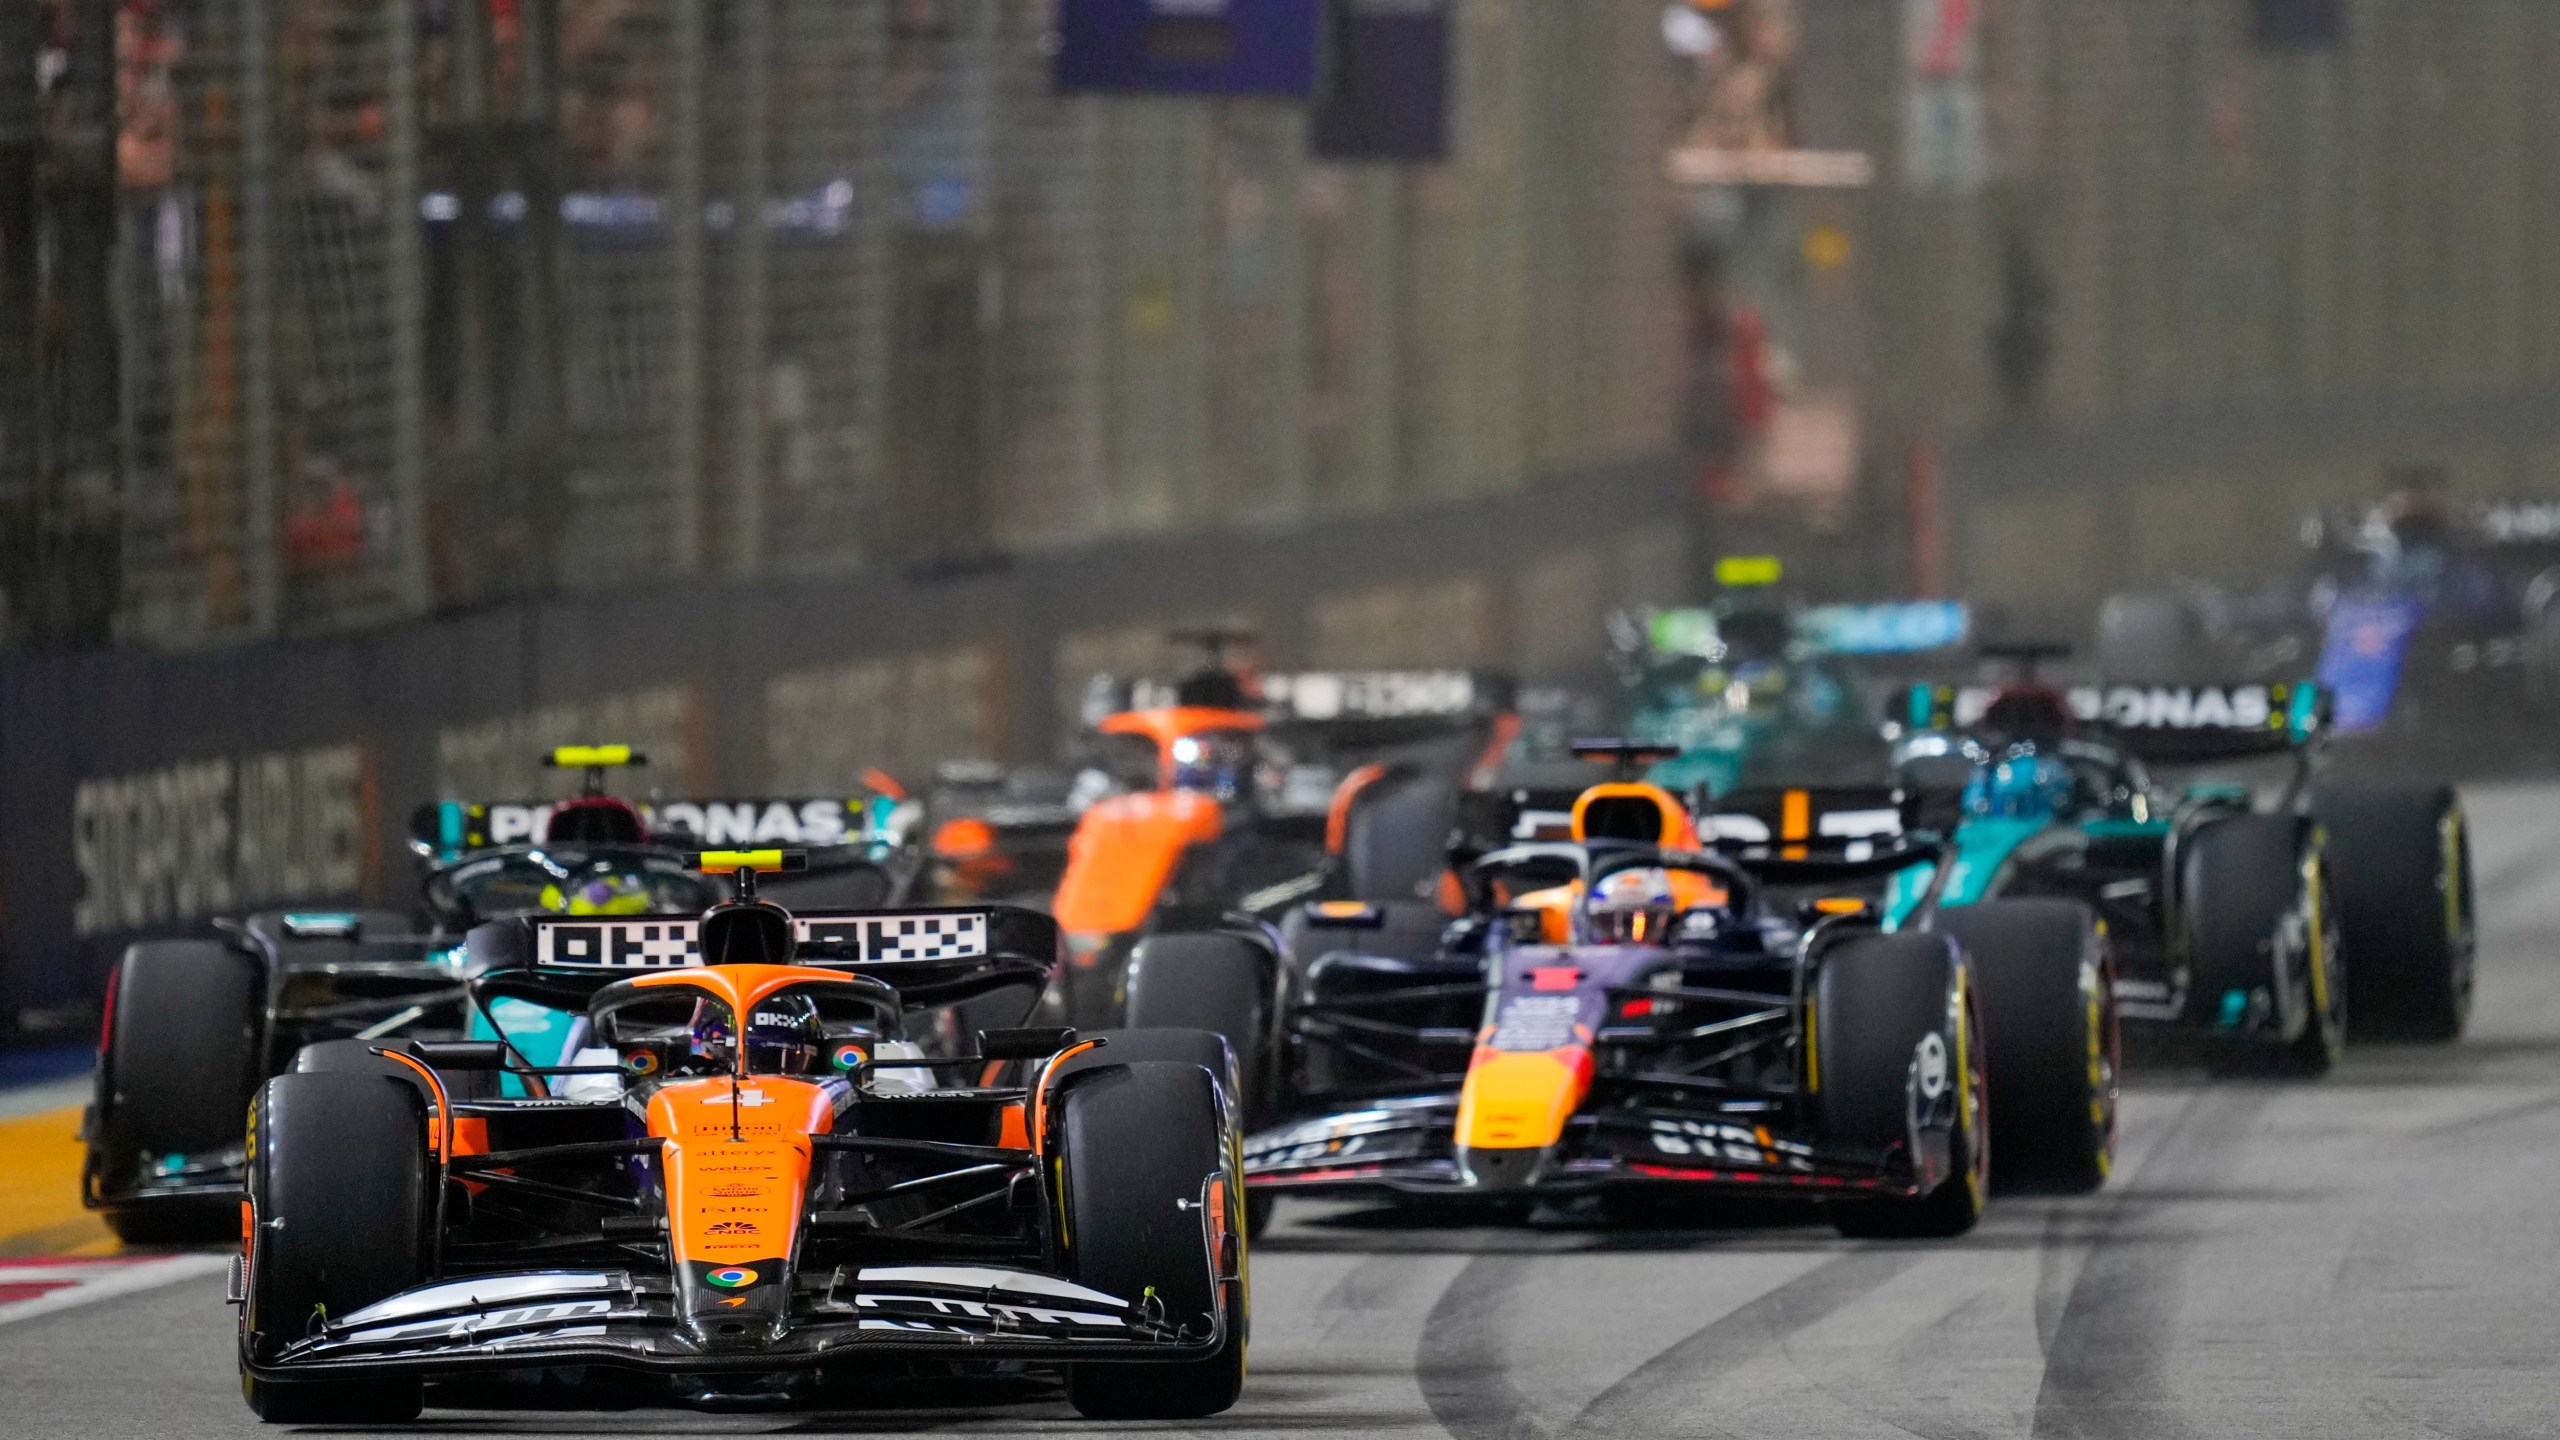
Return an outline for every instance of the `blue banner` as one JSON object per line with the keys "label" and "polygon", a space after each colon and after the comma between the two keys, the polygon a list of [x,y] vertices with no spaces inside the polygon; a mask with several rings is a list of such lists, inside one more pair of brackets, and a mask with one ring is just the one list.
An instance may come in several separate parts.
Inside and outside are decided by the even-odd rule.
{"label": "blue banner", "polygon": [[1321,0],[1059,0],[1055,81],[1064,90],[1310,97],[1316,92],[1322,12]]}

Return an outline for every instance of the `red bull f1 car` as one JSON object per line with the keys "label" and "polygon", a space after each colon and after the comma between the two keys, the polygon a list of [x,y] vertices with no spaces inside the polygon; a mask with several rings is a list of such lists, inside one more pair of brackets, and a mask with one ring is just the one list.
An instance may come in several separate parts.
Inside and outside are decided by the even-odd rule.
{"label": "red bull f1 car", "polygon": [[[1058,1373],[1080,1413],[1126,1419],[1203,1417],[1232,1405],[1243,1379],[1247,1322],[1231,1075],[1222,1043],[1199,1033],[1078,1037],[1070,1030],[995,1029],[956,1044],[941,1020],[956,1003],[1008,990],[1027,1008],[1058,967],[1061,939],[1050,918],[1017,909],[793,912],[755,897],[754,876],[796,866],[798,854],[766,851],[702,856],[706,868],[735,874],[742,897],[697,914],[521,917],[473,931],[472,995],[514,997],[575,1015],[578,1036],[566,1064],[529,1064],[505,1042],[417,1041],[318,1047],[257,1091],[234,1289],[246,1399],[270,1422],[398,1421],[419,1413],[426,1382],[497,1376],[698,1403],[787,1403],[898,1374]],[[491,1073],[522,1079],[532,1094],[492,1094]]]}
{"label": "red bull f1 car", "polygon": [[[1722,843],[1664,789],[1626,779],[1590,787],[1573,802],[1566,839],[1517,842],[1463,860],[1463,912],[1455,917],[1360,901],[1316,902],[1294,918],[1277,948],[1240,929],[1163,954],[1142,946],[1130,978],[1133,1013],[1158,989],[1229,992],[1230,1041],[1271,1122],[1246,1140],[1246,1182],[1258,1203],[1286,1193],[1506,1200],[1636,1190],[1782,1194],[1822,1199],[1843,1233],[1949,1236],[1974,1224],[1993,1178],[2084,1190],[2102,1182],[2112,1161],[2116,1035],[2101,937],[2084,907],[2064,900],[2002,903],[1982,923],[1886,933],[1873,894],[1885,880],[1938,854],[1902,841],[1894,792],[1767,792],[1726,803],[1766,809],[1775,825],[1760,841]],[[1630,768],[1666,758],[1659,748],[1603,743],[1578,748]]]}

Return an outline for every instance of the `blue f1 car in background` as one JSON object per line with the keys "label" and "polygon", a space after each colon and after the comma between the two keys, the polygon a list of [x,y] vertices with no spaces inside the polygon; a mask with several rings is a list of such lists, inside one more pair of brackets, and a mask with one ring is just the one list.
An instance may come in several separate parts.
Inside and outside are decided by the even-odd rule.
{"label": "blue f1 car in background", "polygon": [[2430,737],[2467,745],[2486,737],[2540,743],[2540,722],[2560,697],[2560,502],[2483,503],[2463,509],[2404,494],[2375,507],[2355,524],[2316,514],[2303,524],[2304,565],[2294,577],[2257,588],[2194,583],[2111,596],[2099,618],[2099,661],[2103,672],[2126,680],[2184,682],[2217,675],[2271,681],[2311,674],[2334,699],[2336,735],[2404,742]]}

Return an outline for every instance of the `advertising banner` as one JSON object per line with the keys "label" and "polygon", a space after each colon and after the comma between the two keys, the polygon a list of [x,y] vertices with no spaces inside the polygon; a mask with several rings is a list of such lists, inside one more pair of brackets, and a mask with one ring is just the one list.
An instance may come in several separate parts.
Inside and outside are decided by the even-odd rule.
{"label": "advertising banner", "polygon": [[1319,0],[1059,0],[1055,79],[1061,89],[1151,93],[1250,95],[1307,98],[1316,92],[1323,7]]}

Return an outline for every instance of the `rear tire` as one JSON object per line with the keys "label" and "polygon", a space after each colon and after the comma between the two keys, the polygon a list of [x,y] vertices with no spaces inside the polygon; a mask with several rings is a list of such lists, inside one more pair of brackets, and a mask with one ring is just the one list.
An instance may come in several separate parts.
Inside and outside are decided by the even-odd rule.
{"label": "rear tire", "polygon": [[[2244,1020],[2262,1006],[2273,1007],[2274,1035],[2259,1040],[2258,1055],[2288,1074],[2310,1077],[2326,1073],[2342,1052],[2349,1005],[2325,907],[2306,894],[2298,820],[2283,814],[2239,814],[2207,823],[2186,840],[2180,861],[2179,905],[2190,959],[2193,1018],[2210,1032]],[[2288,922],[2304,909],[2313,910],[2297,936]],[[2298,945],[2303,975],[2289,975]],[[2298,1029],[2285,1008],[2300,1007]]]}
{"label": "rear tire", "polygon": [[1374,902],[1409,902],[1428,899],[1447,866],[1448,838],[1456,816],[1457,789],[1449,778],[1430,773],[1385,777],[1356,796],[1347,818],[1341,864],[1348,898]]}
{"label": "rear tire", "polygon": [[[102,1193],[126,1192],[150,1179],[147,1169],[161,1157],[212,1154],[243,1144],[248,1101],[258,1076],[264,1000],[258,961],[219,941],[178,940],[137,943],[124,951],[114,979],[114,1015],[99,1064],[96,1117],[86,1159],[87,1175]],[[237,1234],[236,1206],[229,1199],[170,1197],[109,1204],[104,1219],[129,1244],[216,1243]]]}
{"label": "rear tire", "polygon": [[1220,1281],[1201,1237],[1201,1205],[1207,1183],[1222,1176],[1234,1201],[1236,1140],[1223,1119],[1211,1077],[1194,1064],[1139,1061],[1062,1081],[1058,1127],[1062,1221],[1068,1272],[1078,1282],[1134,1302],[1151,1291],[1162,1303],[1167,1324],[1205,1330],[1223,1287],[1228,1326],[1218,1351],[1203,1359],[1173,1362],[1081,1362],[1068,1367],[1069,1400],[1080,1415],[1101,1420],[1192,1419],[1219,1413],[1233,1406],[1244,1380],[1248,1325],[1243,1289],[1241,1239],[1236,1258],[1239,1280]]}
{"label": "rear tire", "polygon": [[2324,785],[2314,796],[2314,813],[2324,829],[2332,873],[2352,881],[2333,897],[2345,950],[2348,1009],[2352,1038],[2444,1043],[2460,1038],[2470,1014],[2474,975],[2474,904],[2467,824],[2458,796],[2448,784],[2404,782]]}
{"label": "rear tire", "polygon": [[[266,1082],[254,1109],[249,1195],[255,1221],[243,1322],[246,1351],[263,1364],[304,1336],[317,1316],[343,1317],[417,1284],[423,1278],[432,1219],[432,1174],[425,1142],[425,1108],[415,1088],[387,1077],[343,1072],[286,1074]],[[244,1398],[269,1423],[381,1423],[415,1418],[422,1406],[422,1384],[395,1376],[327,1381],[266,1381],[243,1375]]]}
{"label": "rear tire", "polygon": [[1233,1071],[1211,1068],[1228,1078],[1229,1096],[1238,1109],[1237,1125],[1248,1130],[1267,1122],[1276,1107],[1274,988],[1270,952],[1247,938],[1225,933],[1157,935],[1140,942],[1131,958],[1127,982],[1127,1024],[1129,1031],[1169,1029],[1204,1031],[1223,1038],[1232,1055]]}
{"label": "rear tire", "polygon": [[2120,1044],[2107,944],[2088,908],[2074,900],[2023,898],[1939,910],[1930,929],[1954,937],[1967,954],[1983,1019],[1985,1056],[1991,1105],[2001,1119],[1994,1184],[2057,1193],[2084,1193],[2102,1187],[2111,1171],[2116,1138]]}
{"label": "rear tire", "polygon": [[1910,1144],[1913,1085],[1927,1085],[1924,1049],[1934,1039],[1941,1080],[1957,1086],[1947,1144],[1951,1171],[1931,1192],[1913,1199],[1833,1202],[1826,1208],[1837,1231],[1854,1238],[1943,1238],[1965,1233],[1978,1221],[1986,1200],[1989,1162],[1988,1084],[1975,1001],[1946,939],[1935,934],[1860,935],[1841,941],[1822,956],[1815,984],[1817,1085],[1813,1101],[1824,1144],[1880,1150]]}

